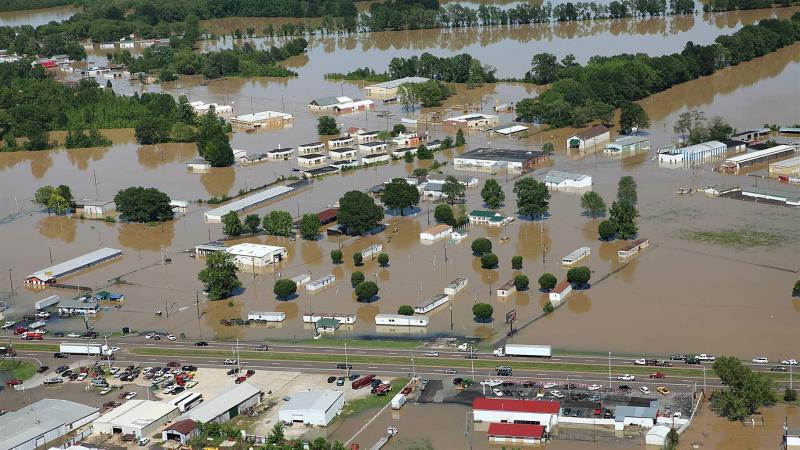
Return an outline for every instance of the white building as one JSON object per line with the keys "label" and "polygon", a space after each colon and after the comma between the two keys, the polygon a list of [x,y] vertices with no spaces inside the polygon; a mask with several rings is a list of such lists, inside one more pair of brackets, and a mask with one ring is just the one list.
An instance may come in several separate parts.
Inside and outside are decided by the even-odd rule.
{"label": "white building", "polygon": [[329,149],[329,155],[332,160],[350,160],[357,159],[358,152],[355,148],[349,147],[338,147]]}
{"label": "white building", "polygon": [[246,410],[255,406],[261,403],[262,391],[258,388],[247,382],[243,382],[232,387],[218,395],[209,401],[206,401],[195,407],[180,416],[180,420],[191,419],[202,424],[211,422],[224,423],[234,418]]}
{"label": "white building", "polygon": [[350,113],[372,109],[374,106],[374,101],[367,99],[362,100],[355,100],[348,102],[344,102],[333,106],[334,111],[341,114]]}
{"label": "white building", "polygon": [[355,144],[355,138],[351,136],[341,136],[328,140],[327,144],[329,150],[340,149],[350,147]]}
{"label": "white building", "polygon": [[571,266],[589,256],[591,251],[590,247],[580,247],[569,254],[562,259],[562,265]]}
{"label": "white building", "polygon": [[372,154],[366,155],[362,157],[362,162],[364,165],[375,164],[383,162],[387,162],[391,160],[391,156],[387,154],[383,153]]}
{"label": "white building", "polygon": [[283,322],[286,318],[286,314],[283,312],[260,312],[254,311],[248,313],[247,321],[248,320],[260,322]]}
{"label": "white building", "polygon": [[219,117],[230,117],[233,112],[233,107],[230,105],[221,105],[214,103],[207,104],[201,101],[195,101],[190,103],[192,110],[198,115],[202,115],[207,114],[209,110],[213,107],[215,114]]}
{"label": "white building", "polygon": [[304,273],[302,274],[301,274],[291,278],[291,280],[295,282],[298,287],[302,286],[311,281],[310,273]]}
{"label": "white building", "polygon": [[354,132],[348,132],[349,135],[355,137],[357,143],[360,144],[378,141],[380,132],[376,131],[366,131],[362,129],[358,129]]}
{"label": "white building", "polygon": [[64,299],[59,302],[58,307],[58,311],[60,315],[87,315],[96,314],[99,310],[99,303],[94,298],[84,297],[76,299]]}
{"label": "white building", "polygon": [[76,209],[80,209],[85,217],[92,218],[102,218],[104,217],[116,209],[116,204],[111,200],[86,200],[76,201]]}
{"label": "white building", "polygon": [[31,404],[0,416],[0,448],[7,450],[33,450],[60,439],[72,433],[82,434],[82,428],[88,425],[99,416],[99,409],[66,400],[54,399],[43,399]]}
{"label": "white building", "polygon": [[800,429],[788,429],[786,435],[786,442],[787,448],[793,449],[800,448]]}
{"label": "white building", "polygon": [[388,145],[387,143],[378,141],[373,141],[369,142],[366,142],[358,145],[358,149],[361,153],[366,155],[377,154],[382,154],[386,152]]}
{"label": "white building", "polygon": [[312,143],[303,144],[298,146],[298,155],[320,154],[325,152],[325,144],[322,142],[314,142]]}
{"label": "white building", "polygon": [[318,154],[312,153],[310,154],[302,154],[298,155],[297,160],[299,165],[307,167],[312,167],[324,165],[327,158],[324,154]]}
{"label": "white building", "polygon": [[303,323],[316,323],[322,319],[333,319],[338,321],[342,324],[347,325],[351,325],[357,322],[357,318],[356,314],[338,313],[303,313]]}
{"label": "white building", "polygon": [[419,77],[406,77],[372,85],[364,88],[365,94],[368,96],[381,98],[385,99],[395,97],[398,92],[398,88],[404,84],[420,84],[429,81],[429,78]]}
{"label": "white building", "polygon": [[549,188],[557,190],[562,189],[577,189],[592,187],[592,177],[587,175],[571,173],[553,170],[545,174],[544,183]]}
{"label": "white building", "polygon": [[640,151],[645,151],[650,149],[650,141],[648,138],[641,136],[627,136],[625,137],[619,138],[610,143],[606,144],[605,151],[607,154],[618,155],[624,153],[632,153]]}
{"label": "white building", "polygon": [[543,425],[548,433],[554,427],[558,425],[560,407],[560,403],[555,401],[523,400],[504,398],[485,398],[479,397],[474,399],[473,406],[474,422],[503,423],[530,423]]}
{"label": "white building", "polygon": [[468,284],[468,279],[459,277],[455,279],[444,288],[444,294],[450,296],[454,296],[464,289]]}
{"label": "white building", "polygon": [[353,102],[353,99],[349,97],[345,96],[326,96],[328,97],[323,97],[312,100],[309,104],[309,109],[313,111],[318,111],[333,110],[335,106],[345,103]]}
{"label": "white building", "polygon": [[332,274],[323,277],[316,280],[310,282],[306,284],[306,290],[310,292],[314,292],[324,288],[325,287],[334,284],[336,281],[336,277]]}
{"label": "white building", "polygon": [[211,163],[203,158],[201,157],[191,159],[187,163],[187,169],[197,172],[207,172],[211,167]]}
{"label": "white building", "polygon": [[297,423],[324,427],[328,425],[340,412],[344,404],[344,396],[343,392],[334,390],[310,390],[293,393],[288,400],[280,409],[278,415],[278,419],[284,423],[288,424]]}
{"label": "white building", "polygon": [[162,430],[162,439],[164,442],[175,441],[180,443],[186,445],[194,438],[200,435],[200,425],[196,422],[190,419],[184,419],[186,420],[181,420],[174,423]]}
{"label": "white building", "polygon": [[407,316],[392,314],[377,314],[375,317],[375,321],[376,325],[408,326],[421,327],[427,327],[429,323],[429,318],[426,316]]}
{"label": "white building", "polygon": [[603,142],[610,140],[610,130],[603,125],[595,125],[567,138],[566,143],[568,149],[578,149],[583,150],[587,148],[595,146]]}
{"label": "white building", "polygon": [[287,257],[288,253],[286,248],[282,247],[258,244],[250,243],[241,243],[226,248],[225,251],[235,256],[235,262],[240,265],[248,267],[253,266],[263,266],[280,262]]}
{"label": "white building", "polygon": [[549,301],[555,306],[565,299],[572,291],[572,285],[566,280],[562,280],[549,294]]}
{"label": "white building", "polygon": [[499,226],[503,226],[513,222],[514,218],[510,216],[506,216],[497,212],[481,210],[474,210],[469,213],[468,218],[470,224],[477,225]]}
{"label": "white building", "polygon": [[440,294],[426,300],[416,307],[414,308],[414,312],[418,314],[425,314],[448,302],[449,300],[449,295],[445,294]]}
{"label": "white building", "polygon": [[659,447],[657,448],[662,448],[666,445],[667,437],[671,429],[671,428],[664,425],[657,425],[650,429],[647,433],[645,439],[645,445],[651,445]]}
{"label": "white building", "polygon": [[264,111],[260,112],[233,117],[229,120],[233,126],[243,128],[252,128],[273,127],[284,126],[291,123],[294,117],[291,114],[273,111]]}
{"label": "white building", "polygon": [[290,147],[285,148],[278,148],[271,150],[267,151],[269,159],[274,160],[287,160],[294,156],[294,149]]}
{"label": "white building", "polygon": [[696,163],[702,163],[711,158],[723,156],[727,150],[727,145],[718,141],[710,141],[702,143],[688,146],[680,148],[668,147],[659,150],[658,155],[659,164],[674,165],[690,165]]}
{"label": "white building", "polygon": [[517,291],[516,286],[513,279],[509,281],[500,286],[497,290],[497,296],[502,298],[507,297],[511,295]]}
{"label": "white building", "polygon": [[204,213],[204,217],[207,222],[221,222],[223,216],[232,211],[238,214],[243,212],[247,209],[262,205],[288,193],[293,191],[294,187],[284,186],[276,186],[236,200],[208,211]]}
{"label": "white building", "polygon": [[416,155],[418,149],[417,148],[407,147],[402,147],[396,149],[392,151],[392,156],[396,158],[404,158],[406,153],[410,153],[412,155]]}
{"label": "white building", "polygon": [[461,128],[486,130],[499,124],[499,116],[489,114],[477,113],[463,115],[457,116],[443,120],[443,125]]}
{"label": "white building", "polygon": [[484,147],[475,149],[454,157],[453,162],[456,169],[461,170],[494,171],[504,166],[508,169],[514,171],[531,170],[535,164],[548,158],[544,152],[536,151],[505,149],[488,148]]}
{"label": "white building", "polygon": [[489,131],[505,136],[512,136],[518,133],[529,130],[529,127],[519,124],[513,123],[511,124],[506,124],[495,127]]}
{"label": "white building", "polygon": [[[393,144],[400,147],[412,147],[416,149],[422,143],[422,139],[417,133],[413,132],[411,133],[401,133],[397,136],[392,139]],[[429,147],[430,150],[435,150],[433,149]]]}
{"label": "white building", "polygon": [[426,180],[430,183],[438,183],[442,184],[446,183],[447,178],[452,177],[456,179],[459,183],[467,188],[477,187],[479,183],[479,179],[477,177],[466,175],[457,175],[435,174],[431,174],[426,177]]}
{"label": "white building", "polygon": [[453,230],[452,226],[444,224],[440,224],[427,229],[420,233],[420,240],[425,241],[432,242],[450,236]]}
{"label": "white building", "polygon": [[44,285],[56,282],[61,278],[122,256],[122,251],[117,249],[105,247],[88,253],[83,255],[38,271],[25,277],[24,281],[26,284],[39,285]]}
{"label": "white building", "polygon": [[133,399],[127,401],[120,406],[108,412],[93,422],[94,434],[112,435],[117,434],[122,435],[133,434],[138,438],[151,436],[159,429],[171,421],[179,415],[179,409],[174,405],[163,402]]}

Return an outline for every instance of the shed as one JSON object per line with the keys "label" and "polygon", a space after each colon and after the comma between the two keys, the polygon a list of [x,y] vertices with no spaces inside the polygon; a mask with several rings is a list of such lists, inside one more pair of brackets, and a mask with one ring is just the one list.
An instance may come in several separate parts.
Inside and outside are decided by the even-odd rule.
{"label": "shed", "polygon": [[651,445],[658,446],[660,449],[666,445],[667,436],[671,430],[669,427],[662,425],[656,425],[647,432],[645,442],[646,445]]}
{"label": "shed", "polygon": [[334,333],[339,327],[341,323],[338,319],[330,318],[321,318],[315,322],[315,326],[317,331],[321,333]]}
{"label": "shed", "polygon": [[610,138],[610,131],[605,125],[594,125],[575,134],[567,138],[566,142],[568,149],[578,149],[583,150],[587,148],[609,140]]}
{"label": "shed", "polygon": [[440,224],[427,229],[420,233],[420,239],[423,241],[432,242],[445,237],[449,236],[453,231],[453,227],[449,225],[444,224]]}
{"label": "shed", "polygon": [[566,297],[572,290],[572,285],[567,280],[563,280],[556,285],[556,286],[549,294],[549,300],[553,305],[557,305],[566,298]]}
{"label": "shed", "polygon": [[186,446],[192,439],[200,435],[200,425],[192,419],[185,419],[176,422],[165,428],[162,432],[162,440],[166,442],[169,441],[176,441]]}
{"label": "shed", "polygon": [[323,426],[327,426],[341,410],[344,404],[344,396],[343,392],[334,390],[310,390],[294,393],[291,397],[280,409],[278,415],[279,420],[287,424],[296,423],[301,423],[306,425]]}

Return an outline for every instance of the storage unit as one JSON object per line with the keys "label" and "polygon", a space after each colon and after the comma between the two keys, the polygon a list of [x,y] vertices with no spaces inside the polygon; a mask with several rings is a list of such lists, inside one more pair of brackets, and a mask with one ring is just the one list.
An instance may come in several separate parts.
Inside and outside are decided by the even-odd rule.
{"label": "storage unit", "polygon": [[666,444],[667,436],[672,428],[662,425],[656,425],[647,432],[645,439],[645,445],[651,445],[656,446],[662,449]]}
{"label": "storage unit", "polygon": [[362,157],[362,163],[365,165],[375,164],[383,162],[387,162],[391,160],[390,155],[383,153],[374,154],[366,155]]}
{"label": "storage unit", "polygon": [[324,288],[325,287],[331,285],[336,282],[336,277],[331,274],[328,275],[313,281],[309,282],[306,286],[306,290],[310,292],[314,292]]}
{"label": "storage unit", "polygon": [[516,423],[490,423],[487,433],[488,438],[491,443],[532,445],[540,443],[544,440],[545,426],[539,425]]}
{"label": "storage unit", "polygon": [[94,356],[98,356],[102,354],[109,354],[110,352],[109,348],[106,345],[87,342],[85,343],[63,343],[59,344],[59,352],[69,354],[74,354]]}
{"label": "storage unit", "polygon": [[376,325],[412,326],[417,327],[427,327],[429,323],[429,318],[426,316],[407,316],[392,314],[377,314],[375,317],[375,321]]}
{"label": "storage unit", "polygon": [[227,390],[222,392],[211,400],[206,401],[180,416],[180,420],[191,419],[202,424],[211,422],[222,423],[226,422],[234,418],[246,410],[260,404],[262,396],[262,391],[258,388],[247,382],[243,382],[232,387]]}
{"label": "storage unit", "polygon": [[710,141],[681,148],[675,148],[671,146],[658,149],[658,158],[660,164],[671,165],[686,165],[701,164],[709,160],[717,157],[721,157],[726,153],[728,148],[726,144],[718,141]]}
{"label": "storage unit", "polygon": [[222,216],[232,211],[239,214],[250,208],[260,206],[268,202],[276,199],[293,191],[294,187],[284,186],[276,186],[239,199],[208,211],[204,215],[206,222],[221,222]]}
{"label": "storage unit", "polygon": [[413,76],[415,77],[406,77],[372,85],[364,88],[365,94],[368,96],[382,98],[391,98],[396,96],[398,92],[398,88],[404,84],[422,84],[430,80],[427,78]]}
{"label": "storage unit", "polygon": [[800,156],[780,161],[769,164],[769,174],[772,176],[800,176]]}
{"label": "storage unit", "polygon": [[277,127],[290,124],[294,117],[290,114],[273,111],[263,111],[260,112],[233,117],[229,120],[234,127],[247,128]]}
{"label": "storage unit", "polygon": [[571,266],[589,256],[591,251],[590,247],[582,247],[575,250],[563,258],[562,259],[562,265],[567,266]]}
{"label": "storage unit", "polygon": [[314,142],[312,143],[304,144],[298,146],[298,155],[304,155],[324,153],[325,149],[325,144],[322,142]]}
{"label": "storage unit", "polygon": [[343,407],[344,403],[344,396],[343,392],[334,390],[309,390],[295,393],[291,395],[289,400],[279,409],[278,418],[282,423],[301,423],[307,425],[319,426],[323,427],[328,425],[339,413]]}
{"label": "storage unit", "polygon": [[561,171],[553,170],[544,175],[544,184],[551,189],[556,189],[554,190],[576,188],[574,189],[588,188],[592,186],[592,177],[584,174],[577,174]]}
{"label": "storage unit", "polygon": [[548,158],[544,152],[536,151],[484,148],[479,148],[454,157],[454,162],[455,169],[464,170],[470,170],[493,171],[500,167],[505,166],[510,170],[522,171],[523,170],[530,170],[537,163]]}
{"label": "storage unit", "polygon": [[298,165],[306,167],[314,167],[323,165],[327,158],[324,154],[309,153],[311,154],[302,154],[297,156]]}
{"label": "storage unit", "polygon": [[225,251],[230,254],[234,255],[234,259],[237,264],[243,267],[258,267],[268,265],[275,263],[279,263],[287,257],[288,253],[286,248],[282,247],[258,244],[250,243],[241,243],[226,248]]}
{"label": "storage unit", "polygon": [[444,224],[440,224],[427,229],[420,233],[420,239],[423,241],[432,242],[447,237],[451,234],[453,230],[452,226]]}
{"label": "storage unit", "polygon": [[499,226],[503,226],[513,222],[514,218],[497,212],[480,210],[474,210],[469,213],[468,218],[470,224],[477,225]]}
{"label": "storage unit", "polygon": [[448,302],[450,297],[446,294],[440,294],[426,300],[416,307],[414,308],[414,312],[418,314],[423,314],[427,313]]}
{"label": "storage unit", "polygon": [[207,104],[201,101],[190,102],[190,105],[195,114],[200,115],[204,115],[208,113],[213,107],[215,114],[219,117],[230,117],[233,112],[233,107],[230,105],[222,105],[215,103]]}
{"label": "storage unit", "polygon": [[626,245],[618,251],[618,260],[623,261],[639,253],[639,252],[650,245],[649,239],[638,239]]}
{"label": "storage unit", "polygon": [[511,295],[517,291],[516,286],[513,280],[509,280],[497,289],[497,296],[502,298],[503,297],[507,297]]}
{"label": "storage unit", "polygon": [[51,306],[58,304],[60,301],[59,295],[52,295],[41,300],[36,301],[34,305],[36,310],[39,311],[43,310]]}
{"label": "storage unit", "polygon": [[247,319],[251,321],[264,322],[283,322],[287,315],[283,312],[249,312],[247,318]]}
{"label": "storage unit", "polygon": [[444,294],[447,294],[449,296],[454,296],[463,290],[468,284],[468,279],[459,277],[454,280],[447,285],[444,289]]}
{"label": "storage unit", "polygon": [[57,399],[43,399],[0,416],[0,448],[6,450],[33,450],[37,448],[47,448],[49,443],[63,438],[73,433],[80,432],[99,416],[99,409],[70,401]]}
{"label": "storage unit", "polygon": [[116,258],[122,256],[122,251],[117,249],[105,247],[86,254],[41,270],[27,276],[24,280],[25,284],[39,285],[44,285],[57,282],[61,278],[66,276]]}
{"label": "storage unit", "polygon": [[292,279],[298,287],[302,286],[307,283],[311,280],[310,275],[309,273],[304,273],[291,278]]}
{"label": "storage unit", "polygon": [[567,295],[572,292],[572,285],[566,280],[562,280],[549,294],[549,300],[554,306],[557,305],[566,298]]}
{"label": "storage unit", "polygon": [[529,129],[529,127],[523,125],[517,124],[506,124],[494,127],[489,131],[505,136],[511,136],[520,133]]}
{"label": "storage unit", "polygon": [[647,137],[641,136],[628,136],[619,138],[605,145],[605,152],[609,154],[616,155],[624,153],[635,153],[641,151],[646,151],[650,149],[650,141]]}
{"label": "storage unit", "polygon": [[577,133],[567,138],[566,143],[568,149],[576,149],[583,150],[590,147],[596,146],[601,143],[610,140],[610,131],[605,125],[595,125]]}
{"label": "storage unit", "polygon": [[502,423],[523,423],[544,426],[547,433],[558,424],[558,415],[562,404],[554,401],[522,400],[499,398],[483,398],[479,397],[474,399],[473,406],[474,421],[479,422]]}
{"label": "storage unit", "polygon": [[93,422],[93,434],[111,435],[115,434],[124,435],[132,434],[137,438],[150,437],[159,429],[171,421],[179,415],[179,411],[177,407],[168,403],[155,401],[134,399],[127,401],[120,406],[108,412]]}
{"label": "storage unit", "polygon": [[81,210],[83,215],[88,218],[102,218],[112,212],[116,209],[116,204],[111,200],[91,200],[85,199],[76,202],[76,210]]}

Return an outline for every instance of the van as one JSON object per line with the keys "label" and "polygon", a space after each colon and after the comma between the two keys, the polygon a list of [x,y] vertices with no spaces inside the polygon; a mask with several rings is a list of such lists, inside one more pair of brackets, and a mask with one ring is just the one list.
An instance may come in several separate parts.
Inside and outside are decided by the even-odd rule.
{"label": "van", "polygon": [[90,382],[95,386],[108,386],[108,384],[106,380],[102,378],[95,378]]}

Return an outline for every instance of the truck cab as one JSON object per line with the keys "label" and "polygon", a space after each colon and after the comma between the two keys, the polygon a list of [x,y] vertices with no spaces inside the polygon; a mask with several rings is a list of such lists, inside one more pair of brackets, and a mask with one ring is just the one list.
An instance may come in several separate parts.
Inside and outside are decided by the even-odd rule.
{"label": "truck cab", "polygon": [[493,355],[497,357],[502,357],[506,356],[503,347],[498,347],[497,349],[493,350]]}

